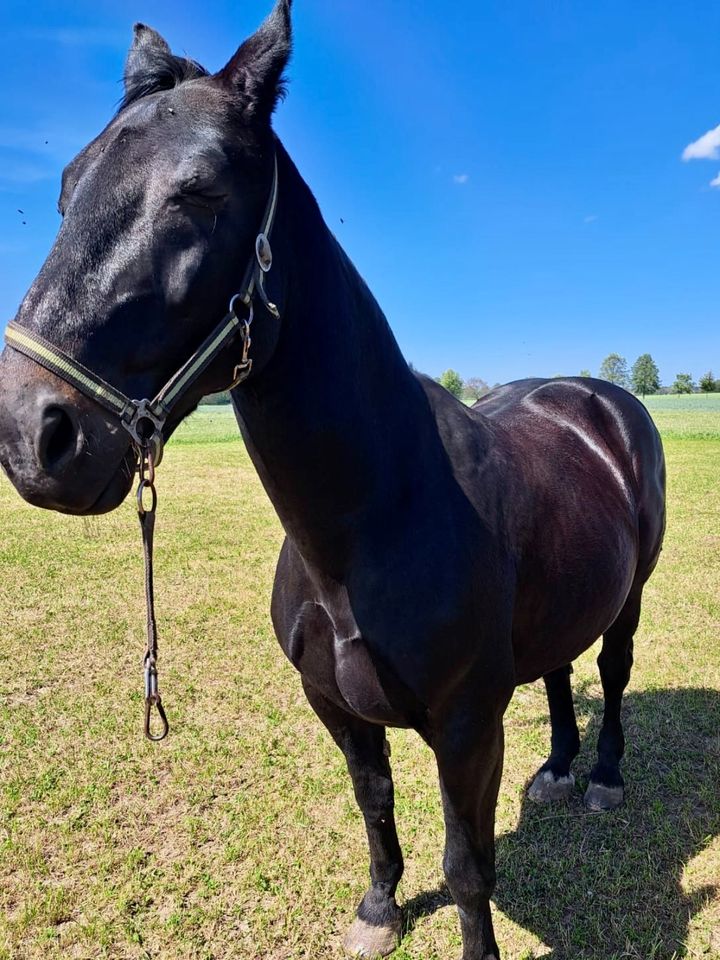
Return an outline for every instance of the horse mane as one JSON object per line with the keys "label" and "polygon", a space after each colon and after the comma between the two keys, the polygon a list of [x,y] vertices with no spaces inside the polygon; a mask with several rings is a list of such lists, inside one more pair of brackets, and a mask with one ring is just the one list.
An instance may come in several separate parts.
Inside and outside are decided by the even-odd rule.
{"label": "horse mane", "polygon": [[169,52],[155,52],[153,58],[153,69],[145,73],[136,74],[126,79],[126,86],[124,95],[117,109],[119,113],[142,98],[158,92],[171,89],[189,80],[197,79],[209,75],[208,71],[197,62],[188,58],[179,57]]}

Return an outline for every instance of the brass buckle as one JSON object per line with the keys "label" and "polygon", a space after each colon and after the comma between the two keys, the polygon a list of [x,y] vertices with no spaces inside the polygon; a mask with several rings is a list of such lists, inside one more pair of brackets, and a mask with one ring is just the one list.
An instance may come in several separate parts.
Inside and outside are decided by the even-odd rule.
{"label": "brass buckle", "polygon": [[243,383],[250,375],[253,363],[252,359],[248,358],[248,359],[235,366],[233,373],[233,381],[229,388],[231,390]]}
{"label": "brass buckle", "polygon": [[243,302],[241,295],[235,295],[230,302],[230,310],[240,322],[240,335],[243,342],[241,361],[234,367],[232,383],[228,389],[233,389],[248,378],[252,370],[253,360],[249,356],[249,351],[252,343],[251,334],[251,328],[254,317],[254,308],[252,300],[247,304],[249,312],[247,318],[241,321],[237,313],[236,300]]}

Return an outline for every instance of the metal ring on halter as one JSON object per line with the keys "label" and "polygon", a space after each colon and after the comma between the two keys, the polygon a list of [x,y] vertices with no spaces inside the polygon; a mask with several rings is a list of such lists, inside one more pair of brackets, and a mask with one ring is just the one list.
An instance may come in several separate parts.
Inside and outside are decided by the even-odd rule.
{"label": "metal ring on halter", "polygon": [[257,237],[255,247],[257,261],[259,266],[263,273],[267,273],[271,270],[273,262],[273,257],[271,245],[265,233],[260,233]]}
{"label": "metal ring on halter", "polygon": [[238,300],[248,311],[248,315],[247,322],[251,324],[254,317],[254,309],[252,299],[247,299],[241,294],[235,294],[231,299],[229,305],[229,312],[234,315],[237,320],[243,322],[243,318],[238,314]]}
{"label": "metal ring on halter", "polygon": [[[136,443],[140,446],[147,443],[157,434],[161,434],[165,421],[165,417],[157,412],[150,401],[145,399],[133,402],[130,417],[125,419],[124,426]],[[148,425],[152,429],[147,429]]]}
{"label": "metal ring on halter", "polygon": [[[142,479],[138,486],[137,495],[137,510],[142,518],[148,513],[155,513],[157,506],[157,493],[154,485],[149,479]],[[144,503],[144,494],[147,489],[151,494],[151,502],[148,508]]]}

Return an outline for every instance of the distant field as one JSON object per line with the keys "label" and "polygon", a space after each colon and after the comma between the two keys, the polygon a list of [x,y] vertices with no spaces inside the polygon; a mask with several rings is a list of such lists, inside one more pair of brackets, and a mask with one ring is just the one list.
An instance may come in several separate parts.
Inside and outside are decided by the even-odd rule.
{"label": "distant field", "polygon": [[[720,393],[713,394],[669,395],[647,396],[644,401],[664,437],[676,439],[705,439],[720,438]],[[177,443],[213,443],[239,440],[238,431],[232,408],[228,406],[203,406],[190,419],[180,426],[175,438]]]}
{"label": "distant field", "polygon": [[712,394],[670,395],[648,396],[644,401],[664,436],[669,438],[700,439],[720,437],[720,393]]}
{"label": "distant field", "polygon": [[[297,676],[278,649],[269,620],[269,593],[282,531],[242,447],[230,408],[206,407],[177,432],[160,470],[156,586],[161,643],[161,682],[172,726],[169,740],[155,747],[141,739],[142,571],[137,523],[130,501],[110,516],[84,521],[38,511],[21,503],[3,476],[0,485],[0,960],[340,960],[340,938],[367,883],[367,845],[342,758],[305,703]],[[497,822],[499,880],[495,902],[496,928],[505,960],[660,960],[720,957],[720,397],[649,397],[647,404],[664,435],[669,469],[669,522],[665,551],[649,588],[636,644],[636,664],[625,707],[627,804],[613,815],[588,815],[580,802],[593,756],[602,710],[594,650],[579,658],[573,680],[584,747],[576,764],[578,788],[570,804],[538,809],[525,800],[526,783],[546,756],[549,734],[543,689],[537,684],[519,688],[507,714],[507,755]],[[458,919],[443,884],[441,811],[432,756],[411,732],[391,731],[399,831],[408,867],[398,895],[406,907],[407,934],[393,960],[452,960],[460,954]]]}

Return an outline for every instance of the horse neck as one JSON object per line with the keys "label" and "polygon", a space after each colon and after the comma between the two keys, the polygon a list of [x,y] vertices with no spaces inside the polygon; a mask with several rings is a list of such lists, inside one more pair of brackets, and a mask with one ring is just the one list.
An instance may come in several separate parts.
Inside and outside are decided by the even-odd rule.
{"label": "horse neck", "polygon": [[251,458],[287,532],[307,560],[338,579],[343,576],[361,530],[365,537],[400,489],[407,488],[428,431],[438,436],[424,391],[407,364],[375,299],[325,224],[315,201],[286,153],[279,147],[280,199],[273,239],[275,261],[269,293],[282,275],[281,331],[271,360],[233,394],[236,413]]}

